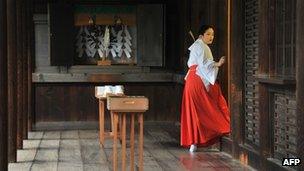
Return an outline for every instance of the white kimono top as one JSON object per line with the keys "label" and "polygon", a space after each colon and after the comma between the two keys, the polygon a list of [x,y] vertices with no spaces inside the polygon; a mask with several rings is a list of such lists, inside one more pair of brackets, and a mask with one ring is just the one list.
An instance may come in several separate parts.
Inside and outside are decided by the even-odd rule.
{"label": "white kimono top", "polygon": [[[214,85],[215,82],[217,77],[218,71],[218,67],[214,66],[215,61],[213,60],[213,56],[211,51],[208,45],[204,43],[201,39],[197,39],[188,49],[190,50],[190,56],[188,60],[187,64],[189,68],[194,65],[198,65],[196,69],[196,73],[202,80],[207,90],[210,84]],[[188,73],[185,78],[186,79]]]}

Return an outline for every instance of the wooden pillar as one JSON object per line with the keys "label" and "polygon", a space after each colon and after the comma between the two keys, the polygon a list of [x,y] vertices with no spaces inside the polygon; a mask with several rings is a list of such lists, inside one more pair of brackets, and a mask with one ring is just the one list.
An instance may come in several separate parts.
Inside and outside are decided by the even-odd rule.
{"label": "wooden pillar", "polygon": [[22,60],[23,55],[23,51],[22,47],[23,43],[22,26],[22,0],[16,0],[16,17],[17,45],[17,49],[16,47],[17,53],[17,149],[22,149],[23,143],[23,117],[22,119],[23,113],[23,105],[22,107],[23,101],[23,96],[22,98],[23,92],[23,72],[22,74],[23,67],[22,62],[23,64],[23,58]]}
{"label": "wooden pillar", "polygon": [[16,162],[16,137],[17,129],[16,131],[17,126],[16,121],[17,96],[16,92],[17,88],[16,81],[17,81],[16,76],[17,65],[16,58],[16,7],[16,1],[14,0],[7,0],[7,50],[8,76],[8,161],[11,162]]}
{"label": "wooden pillar", "polygon": [[191,27],[191,19],[190,15],[191,11],[191,2],[188,0],[179,0],[178,7],[180,12],[178,13],[179,23],[178,31],[179,31],[178,37],[179,39],[177,46],[180,61],[179,62],[178,70],[182,70],[186,73],[188,69],[187,67],[188,53],[188,47],[194,42],[188,33],[192,28]]}
{"label": "wooden pillar", "polygon": [[7,73],[7,57],[6,36],[6,0],[1,0],[0,3],[0,170],[7,170],[8,163],[7,152],[7,125]]}
{"label": "wooden pillar", "polygon": [[[269,96],[270,98],[269,92],[268,85],[261,82],[259,84],[259,110],[260,116],[259,120],[260,124],[259,125],[260,145],[259,149],[260,157],[260,168],[267,168],[268,165],[267,158],[271,157],[271,139],[272,135],[271,134],[270,127],[271,121],[269,115]],[[270,5],[270,0],[259,0],[259,14],[258,19],[259,17],[258,34],[259,32],[258,41],[258,45],[259,49],[258,56],[259,64],[258,75],[269,75],[269,67],[272,63],[269,61],[270,57],[269,55],[271,51],[270,50],[271,46],[270,41],[270,37],[269,35],[273,32],[270,32],[270,23],[269,18],[271,14],[269,13]]]}
{"label": "wooden pillar", "polygon": [[304,7],[304,1],[298,0],[297,3],[297,7],[296,12],[297,10],[296,33],[296,82],[296,86],[297,90],[296,90],[297,112],[297,116],[298,134],[297,145],[298,145],[297,149],[298,155],[297,157],[301,158],[301,164],[299,170],[304,170],[304,105],[303,107],[304,101],[304,75],[303,68],[302,68],[304,64],[304,17],[303,19],[304,13],[303,9]]}
{"label": "wooden pillar", "polygon": [[239,156],[239,148],[238,144],[241,144],[244,138],[243,123],[244,125],[243,108],[243,79],[244,75],[243,64],[243,51],[241,50],[244,44],[244,37],[243,32],[244,27],[243,0],[233,0],[231,6],[231,16],[230,14],[231,22],[231,47],[230,70],[230,74],[229,72],[231,82],[230,87],[230,103],[231,121],[232,137],[233,141],[232,152],[233,157],[238,158]]}
{"label": "wooden pillar", "polygon": [[30,20],[29,21],[27,16],[28,12],[28,3],[26,2],[22,2],[24,3],[22,6],[22,29],[23,41],[22,48],[23,46],[22,59],[23,66],[22,71],[22,75],[23,81],[22,79],[23,89],[23,93],[22,98],[23,96],[22,102],[23,110],[22,108],[23,118],[23,139],[27,139],[28,137],[28,129],[27,125],[28,117],[28,106],[27,102],[28,90],[28,76],[27,72],[28,68],[27,59],[27,50],[28,52],[27,46],[28,42],[27,27],[28,29],[27,24]]}
{"label": "wooden pillar", "polygon": [[27,26],[27,37],[28,35],[27,44],[27,79],[28,77],[27,84],[27,105],[28,113],[27,111],[28,117],[28,131],[32,131],[33,119],[33,101],[32,99],[34,98],[32,88],[33,90],[32,83],[32,73],[34,65],[33,66],[34,48],[34,34],[33,15],[33,2],[32,0],[28,0],[27,3],[27,10],[28,8],[27,17],[27,21],[28,19]]}

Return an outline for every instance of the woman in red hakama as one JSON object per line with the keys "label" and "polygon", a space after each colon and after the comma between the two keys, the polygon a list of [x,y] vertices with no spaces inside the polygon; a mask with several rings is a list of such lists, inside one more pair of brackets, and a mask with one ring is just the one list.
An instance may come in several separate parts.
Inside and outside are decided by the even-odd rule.
{"label": "woman in red hakama", "polygon": [[215,82],[218,70],[225,60],[223,56],[218,62],[214,62],[211,51],[207,44],[212,43],[214,32],[212,26],[202,26],[200,29],[200,36],[189,49],[190,51],[190,56],[188,62],[189,69],[185,81],[185,85],[183,95],[181,111],[181,146],[186,147],[190,147],[190,152],[195,152],[198,146],[209,146],[216,142],[221,136],[230,132],[230,113],[226,101],[221,92],[219,85]]}

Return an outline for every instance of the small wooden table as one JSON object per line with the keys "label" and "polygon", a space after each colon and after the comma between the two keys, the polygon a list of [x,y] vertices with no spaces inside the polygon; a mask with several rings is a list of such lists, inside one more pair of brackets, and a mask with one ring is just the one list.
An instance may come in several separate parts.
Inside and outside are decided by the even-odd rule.
{"label": "small wooden table", "polygon": [[[99,138],[100,144],[103,148],[104,146],[104,141],[105,137],[111,137],[111,133],[113,132],[105,132],[104,126],[105,122],[104,119],[105,111],[105,107],[106,97],[98,97],[99,101]],[[112,120],[112,115],[111,117],[111,122]]]}
{"label": "small wooden table", "polygon": [[[148,110],[148,99],[144,97],[140,96],[127,96],[123,97],[109,97],[107,103],[107,107],[110,111],[114,121],[113,126],[114,137],[113,140],[113,171],[117,171],[118,156],[117,152],[118,130],[118,124],[121,124],[121,133],[120,137],[122,142],[121,146],[122,152],[122,166],[121,170],[126,171],[126,118],[128,115],[131,119],[130,124],[130,169],[132,171],[134,170],[134,149],[135,151],[134,144],[134,134],[135,116],[139,117],[138,118],[139,128],[139,135],[138,152],[139,160],[138,158],[139,167],[139,171],[143,171],[143,123],[143,113]],[[119,117],[123,118],[120,120],[122,122],[119,123]]]}
{"label": "small wooden table", "polygon": [[[112,138],[114,137],[113,130],[113,124],[114,124],[113,120],[113,116],[112,112],[110,115],[111,119],[111,126],[110,131],[105,131],[105,106],[107,99],[107,97],[97,96],[95,97],[98,98],[99,104],[99,141],[101,146],[104,147],[104,140],[107,138]],[[122,94],[120,95],[110,95],[113,96],[126,96]],[[119,135],[121,134],[118,134],[119,138],[120,137]]]}
{"label": "small wooden table", "polygon": [[[119,85],[114,86],[108,85],[104,86],[96,86],[95,89],[95,97],[98,98],[99,102],[99,138],[100,144],[103,148],[104,146],[104,142],[105,138],[112,138],[113,136],[113,135],[112,131],[105,131],[105,108],[105,104],[108,96],[125,96],[123,90],[123,86]],[[111,113],[111,130],[113,127],[113,116]]]}

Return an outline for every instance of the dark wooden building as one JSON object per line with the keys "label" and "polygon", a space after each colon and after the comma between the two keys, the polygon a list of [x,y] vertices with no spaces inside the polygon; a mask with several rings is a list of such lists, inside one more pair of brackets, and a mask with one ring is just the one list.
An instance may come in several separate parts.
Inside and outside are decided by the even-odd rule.
{"label": "dark wooden building", "polygon": [[[16,162],[16,149],[22,149],[22,140],[27,138],[27,132],[32,130],[51,129],[65,123],[64,129],[71,127],[97,126],[98,116],[97,100],[94,96],[95,86],[104,85],[124,85],[126,95],[144,95],[150,99],[150,109],[145,115],[145,122],[174,122],[179,123],[184,77],[187,71],[188,49],[193,41],[189,34],[190,29],[195,35],[200,24],[212,24],[215,28],[215,41],[211,48],[216,61],[221,56],[227,56],[227,63],[221,68],[218,79],[231,110],[231,135],[221,139],[221,150],[230,154],[235,158],[259,170],[287,170],[282,166],[282,158],[298,157],[304,160],[304,72],[301,68],[304,63],[304,24],[303,17],[304,1],[298,0],[130,0],[91,0],[87,1],[73,0],[0,0],[0,150],[0,170],[7,170],[7,162]],[[95,44],[99,33],[105,33],[106,27],[94,27],[98,25],[114,25],[117,14],[128,27],[131,44],[130,57],[123,51],[124,56],[118,59],[111,51],[98,52],[99,44],[86,48],[82,41],[92,41],[81,39],[82,34],[89,34]],[[96,65],[103,53],[107,53],[112,65]],[[303,161],[301,165],[290,169],[304,170]],[[104,34],[98,36],[103,39]]]}

